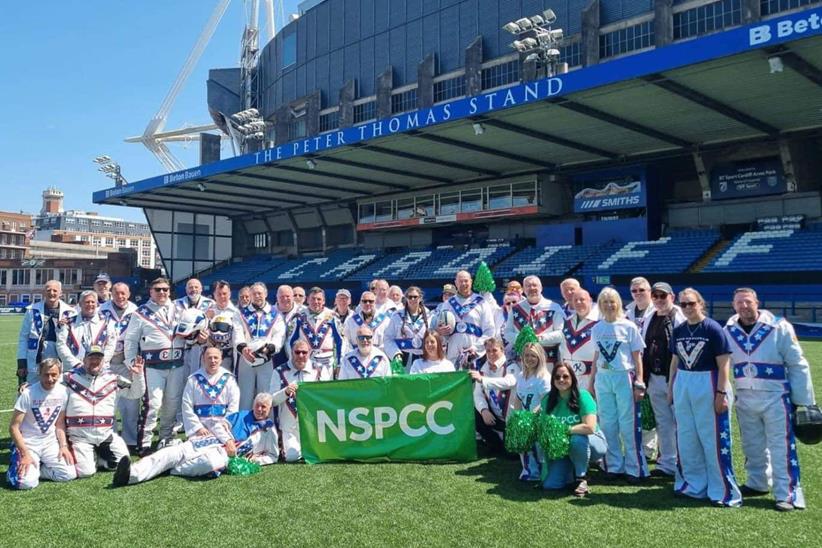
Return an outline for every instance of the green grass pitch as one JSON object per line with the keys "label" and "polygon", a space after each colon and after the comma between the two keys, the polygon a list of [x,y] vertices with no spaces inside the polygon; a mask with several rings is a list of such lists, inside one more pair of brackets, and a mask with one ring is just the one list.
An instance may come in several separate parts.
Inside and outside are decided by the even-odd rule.
{"label": "green grass pitch", "polygon": [[[584,500],[548,493],[517,481],[519,462],[483,459],[467,464],[398,464],[272,465],[250,478],[224,476],[214,480],[193,480],[165,476],[144,484],[116,490],[109,488],[112,473],[98,473],[95,477],[60,485],[46,482],[30,493],[0,488],[0,546],[197,546],[237,544],[247,546],[556,546],[716,546],[723,545],[801,547],[818,545],[822,536],[822,444],[812,447],[800,445],[802,477],[809,509],[785,514],[775,512],[771,497],[746,499],[742,509],[715,509],[701,502],[674,498],[670,481],[655,479],[640,487],[601,484],[596,473],[591,478],[592,493]],[[11,409],[15,395],[15,356],[20,317],[0,317],[0,410]],[[803,344],[815,374],[817,395],[822,385],[822,343]],[[0,470],[4,475],[9,460],[7,424],[11,413],[0,413],[2,445],[0,452]],[[745,481],[739,442],[734,447],[736,470],[740,481]]]}

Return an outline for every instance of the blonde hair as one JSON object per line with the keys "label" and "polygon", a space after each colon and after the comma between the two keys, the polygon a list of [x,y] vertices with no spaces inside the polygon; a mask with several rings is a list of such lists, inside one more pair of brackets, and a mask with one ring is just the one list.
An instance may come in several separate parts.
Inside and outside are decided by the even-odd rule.
{"label": "blonde hair", "polygon": [[617,319],[620,319],[624,317],[623,302],[619,293],[613,287],[604,287],[598,295],[597,305],[602,311],[603,303],[606,299],[611,299],[617,301]]}
{"label": "blonde hair", "polygon": [[550,372],[547,365],[547,357],[544,349],[539,343],[533,342],[529,342],[523,346],[521,354],[522,371],[525,378],[531,378],[531,373],[526,366],[523,358],[526,352],[534,352],[538,358],[538,363],[536,367],[533,371],[534,375],[541,378],[546,378],[550,376]]}

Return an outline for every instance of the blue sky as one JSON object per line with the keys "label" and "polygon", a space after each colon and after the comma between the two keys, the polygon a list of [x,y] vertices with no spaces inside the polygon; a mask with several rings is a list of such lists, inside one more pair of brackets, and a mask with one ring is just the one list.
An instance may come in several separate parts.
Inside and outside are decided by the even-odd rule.
{"label": "blue sky", "polygon": [[[42,190],[53,184],[65,192],[65,207],[142,220],[142,211],[134,208],[93,205],[91,192],[112,186],[110,180],[98,172],[92,158],[106,153],[121,164],[124,177],[132,182],[163,173],[164,169],[142,145],[122,142],[124,138],[141,134],[149,120],[154,116],[218,0],[44,0],[29,2],[3,1],[3,15],[0,19],[0,104],[4,109],[0,121],[0,185],[5,195],[0,210],[34,212],[40,210]],[[173,107],[166,128],[209,123],[205,83],[209,68],[238,66],[245,7],[242,0],[233,0],[206,50]],[[185,147],[172,143],[172,152],[187,166],[198,164],[198,143]],[[284,0],[285,14],[296,12],[297,0]],[[230,147],[222,149],[224,157],[230,154]]]}

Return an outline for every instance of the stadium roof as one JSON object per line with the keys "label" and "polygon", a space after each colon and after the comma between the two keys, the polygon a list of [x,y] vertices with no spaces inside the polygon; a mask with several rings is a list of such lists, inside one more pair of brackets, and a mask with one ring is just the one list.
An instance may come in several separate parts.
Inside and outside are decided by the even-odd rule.
{"label": "stadium roof", "polygon": [[816,8],[606,62],[552,78],[520,84],[351,127],[252,153],[93,193],[95,203],[239,216],[354,199],[542,171],[569,171],[684,154],[740,142],[772,140],[782,137],[822,132],[822,10]]}

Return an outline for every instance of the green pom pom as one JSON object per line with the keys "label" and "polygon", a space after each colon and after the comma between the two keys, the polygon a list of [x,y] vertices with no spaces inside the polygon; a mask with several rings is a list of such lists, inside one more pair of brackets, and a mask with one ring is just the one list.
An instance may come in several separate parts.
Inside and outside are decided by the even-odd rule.
{"label": "green pom pom", "polygon": [[569,427],[553,415],[541,413],[538,419],[537,426],[538,433],[537,440],[549,460],[556,460],[566,457],[569,453],[570,444]]}
{"label": "green pom pom", "polygon": [[492,293],[495,291],[496,287],[492,272],[486,263],[483,260],[479,265],[473,281],[473,290],[478,293]]}
{"label": "green pom pom", "polygon": [[528,343],[538,343],[539,341],[533,329],[530,325],[527,325],[521,329],[514,343],[514,350],[517,355],[521,355],[524,346]]}
{"label": "green pom pom", "polygon": [[231,475],[248,476],[256,474],[262,470],[260,465],[242,457],[230,457],[228,460],[227,473]]}
{"label": "green pom pom", "polygon": [[401,356],[395,356],[390,362],[391,371],[393,375],[399,375],[406,374],[406,372]]}
{"label": "green pom pom", "polygon": [[647,393],[640,403],[641,417],[641,426],[643,430],[653,430],[656,426],[655,416],[654,414],[649,395]]}
{"label": "green pom pom", "polygon": [[521,453],[530,449],[536,441],[537,434],[536,427],[536,417],[534,413],[524,410],[514,410],[507,417],[504,442],[506,450],[513,453]]}

